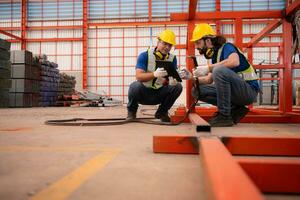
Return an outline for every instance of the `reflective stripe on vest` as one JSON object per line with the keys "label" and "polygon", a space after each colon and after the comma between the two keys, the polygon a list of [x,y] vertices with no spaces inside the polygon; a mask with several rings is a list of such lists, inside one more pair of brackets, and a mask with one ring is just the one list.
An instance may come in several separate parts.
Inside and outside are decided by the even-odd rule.
{"label": "reflective stripe on vest", "polygon": [[[257,80],[258,78],[256,74],[255,69],[253,67],[245,57],[242,52],[238,48],[233,45],[238,52],[238,53],[244,57],[248,64],[249,65],[248,68],[242,71],[236,73],[239,75],[246,81]],[[225,44],[223,44],[221,48],[219,48],[217,56],[217,62],[220,62],[220,59],[223,48]]]}
{"label": "reflective stripe on vest", "polygon": [[[156,58],[154,54],[154,49],[148,49],[148,57],[147,72],[154,72],[156,69]],[[143,83],[146,87],[150,88],[157,89],[161,88],[163,85],[163,81],[164,80],[155,78],[156,79],[149,80],[151,81],[143,82]],[[169,54],[168,58],[164,60],[167,61],[173,62],[175,56],[173,54]]]}

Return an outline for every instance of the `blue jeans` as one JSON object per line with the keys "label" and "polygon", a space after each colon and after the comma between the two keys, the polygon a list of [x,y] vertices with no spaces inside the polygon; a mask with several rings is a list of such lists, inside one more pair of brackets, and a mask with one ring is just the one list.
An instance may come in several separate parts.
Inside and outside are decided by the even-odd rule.
{"label": "blue jeans", "polygon": [[[226,67],[218,67],[213,69],[212,78],[213,76],[213,84],[205,85],[200,85],[199,90],[200,88],[200,93],[199,100],[205,102],[212,104],[218,107],[218,111],[222,114],[227,116],[231,116],[231,110],[237,107],[248,105],[254,102],[256,99],[258,92],[254,89],[244,80],[236,73],[230,69]],[[194,87],[191,94],[196,98],[198,97],[199,93]]]}
{"label": "blue jeans", "polygon": [[138,81],[134,81],[136,82],[131,83],[129,88],[128,95],[128,99],[127,110],[131,112],[136,112],[138,108],[138,104],[147,105],[155,105],[160,104],[160,105],[157,111],[159,113],[167,113],[170,108],[172,107],[176,100],[180,95],[182,91],[182,85],[178,84],[174,86],[167,85],[157,89],[148,88]]}

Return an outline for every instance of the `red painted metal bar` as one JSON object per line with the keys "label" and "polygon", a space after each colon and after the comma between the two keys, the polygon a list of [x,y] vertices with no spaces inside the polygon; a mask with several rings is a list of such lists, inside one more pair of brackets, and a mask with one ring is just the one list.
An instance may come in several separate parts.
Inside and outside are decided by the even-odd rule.
{"label": "red painted metal bar", "polygon": [[148,21],[151,22],[152,20],[152,0],[148,0]]}
{"label": "red painted metal bar", "polygon": [[294,160],[295,159],[272,158],[237,158],[236,160],[243,169],[262,192],[270,193],[300,193],[300,159]]}
{"label": "red painted metal bar", "polygon": [[197,0],[189,0],[189,5],[188,16],[188,20],[194,20],[196,12],[197,6]]}
{"label": "red painted metal bar", "polygon": [[[219,11],[213,12],[196,12],[195,20],[222,20],[239,18],[248,19],[254,19],[273,18],[279,18],[283,17],[281,11],[277,11],[276,10],[272,11],[250,11],[252,12],[246,11],[223,11],[217,12]],[[186,13],[171,13],[170,18],[173,21],[184,21],[188,19],[188,14]]]}
{"label": "red painted metal bar", "polygon": [[283,79],[281,79],[284,83],[284,89],[283,94],[285,99],[283,110],[285,112],[291,112],[292,110],[293,103],[292,96],[292,66],[292,54],[291,50],[292,44],[292,28],[290,23],[285,20],[283,22],[283,36],[284,52],[283,57],[284,55],[284,64],[285,66],[284,71],[284,75]]}
{"label": "red painted metal bar", "polygon": [[288,6],[285,10],[286,17],[287,16],[292,15],[292,14],[300,9],[300,1],[298,0],[296,0],[291,3],[293,4],[288,5]]}
{"label": "red painted metal bar", "polygon": [[272,156],[276,155],[281,156],[300,156],[300,137],[265,137],[261,136],[257,137],[253,136],[231,136],[229,137],[222,137],[222,141],[229,151],[234,155],[263,155]]}
{"label": "red painted metal bar", "polygon": [[236,46],[240,49],[242,49],[243,38],[242,33],[243,35],[243,25],[242,18],[236,18],[235,21],[235,42]]}
{"label": "red painted metal bar", "polygon": [[186,154],[198,154],[198,142],[196,137],[195,136],[185,135],[173,135],[171,136],[153,136],[153,152],[156,153],[167,153]]}
{"label": "red painted metal bar", "polygon": [[252,200],[260,200],[264,199],[258,188],[254,184],[238,164],[220,141],[217,137],[213,137],[209,138],[200,138],[199,141],[200,151],[199,151],[204,173],[207,183],[208,189],[207,191],[208,195],[208,199],[221,200],[231,200],[235,199]]}
{"label": "red painted metal bar", "polygon": [[22,8],[21,12],[22,17],[21,26],[21,37],[22,39],[21,44],[21,48],[22,50],[26,50],[26,34],[27,18],[27,0],[22,0]]}
{"label": "red painted metal bar", "polygon": [[82,54],[83,76],[83,86],[82,84],[83,89],[86,89],[88,85],[87,84],[87,74],[88,58],[87,53],[88,49],[87,45],[88,43],[87,39],[88,40],[87,36],[88,32],[88,0],[83,0],[83,20],[82,24],[83,24],[82,30],[83,28],[82,35]]}
{"label": "red painted metal bar", "polygon": [[62,30],[69,30],[69,29],[73,30],[78,29],[82,29],[82,26],[33,26],[29,27],[26,27],[27,30],[57,30],[55,29]]}
{"label": "red painted metal bar", "polygon": [[126,27],[135,27],[139,26],[144,27],[158,25],[183,25],[187,24],[187,22],[181,21],[153,21],[149,22],[145,21],[146,22],[127,22],[109,23],[88,23],[88,26],[91,27]]}
{"label": "red painted metal bar", "polygon": [[263,29],[255,36],[251,39],[247,46],[248,48],[256,44],[268,34],[272,32],[274,30],[279,26],[281,25],[282,21],[280,20],[274,20],[272,21]]}
{"label": "red painted metal bar", "polygon": [[22,38],[7,32],[3,30],[2,29],[1,27],[0,32],[0,33],[8,36],[12,38],[14,38],[18,40],[22,40]]}
{"label": "red painted metal bar", "polygon": [[36,38],[32,39],[26,39],[27,42],[58,42],[73,41],[83,41],[83,39],[81,38]]}
{"label": "red painted metal bar", "polygon": [[[195,54],[195,48],[194,43],[190,41],[192,37],[192,35],[195,25],[193,21],[189,21],[188,23],[187,32],[187,48],[186,53],[187,51],[187,56],[194,56]],[[186,97],[187,107],[189,107],[193,104],[194,100],[194,99],[191,93],[193,85],[192,80],[187,80],[186,83]],[[191,59],[187,57],[186,60],[187,65],[187,69],[191,72],[194,66],[192,59]]]}
{"label": "red painted metal bar", "polygon": [[209,123],[203,119],[197,114],[195,113],[190,113],[192,114],[188,114],[190,115],[188,116],[191,123],[196,126],[196,131],[199,132],[209,132],[211,131],[211,127]]}

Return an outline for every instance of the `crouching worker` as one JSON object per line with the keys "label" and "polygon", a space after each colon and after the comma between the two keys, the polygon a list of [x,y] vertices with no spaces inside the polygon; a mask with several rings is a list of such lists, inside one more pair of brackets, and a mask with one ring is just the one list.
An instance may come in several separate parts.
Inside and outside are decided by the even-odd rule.
{"label": "crouching worker", "polygon": [[198,24],[193,31],[193,36],[191,41],[193,41],[200,54],[204,55],[206,59],[212,59],[212,64],[197,67],[193,72],[193,75],[198,78],[200,84],[199,91],[195,88],[193,88],[192,95],[200,100],[217,106],[218,111],[213,118],[208,121],[214,127],[222,127],[231,126],[237,123],[247,114],[249,110],[245,105],[253,104],[260,90],[256,74],[254,69],[239,49],[231,43],[227,43],[225,38],[222,36],[218,36],[209,24]]}
{"label": "crouching worker", "polygon": [[173,31],[167,29],[160,33],[158,37],[157,46],[153,49],[149,49],[138,56],[136,67],[136,81],[130,84],[128,95],[128,103],[127,108],[128,114],[127,119],[135,119],[138,108],[138,104],[147,105],[159,105],[159,106],[155,114],[155,118],[159,119],[163,122],[170,122],[170,118],[168,114],[169,109],[171,108],[176,100],[180,95],[182,91],[182,85],[175,80],[170,77],[168,79],[168,72],[163,68],[158,68],[156,65],[156,60],[161,60],[168,61],[172,62],[172,66],[178,71],[181,78],[186,79],[189,74],[182,70],[181,71],[177,69],[177,60],[175,55],[169,53],[171,49],[175,43],[175,35]]}

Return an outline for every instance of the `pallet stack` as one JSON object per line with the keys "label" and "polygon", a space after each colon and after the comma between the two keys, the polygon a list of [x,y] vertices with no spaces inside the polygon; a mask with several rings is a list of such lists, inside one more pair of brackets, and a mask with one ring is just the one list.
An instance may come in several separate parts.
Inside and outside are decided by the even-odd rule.
{"label": "pallet stack", "polygon": [[39,73],[40,69],[39,69],[38,65],[34,64],[33,63],[32,53],[29,51],[21,50],[11,51],[11,55],[12,71],[11,69],[12,86],[10,90],[10,107],[29,107],[38,106],[39,82],[40,77]]}
{"label": "pallet stack", "polygon": [[59,79],[60,79],[59,75],[58,64],[48,61],[46,55],[42,55],[38,57],[41,61],[41,71],[40,92],[40,106],[46,107],[49,106],[54,106],[56,105],[58,89]]}
{"label": "pallet stack", "polygon": [[10,75],[11,71],[10,54],[10,49],[11,43],[8,42],[4,40],[0,39],[0,108],[7,107],[9,107],[9,91],[11,87],[11,82]]}

